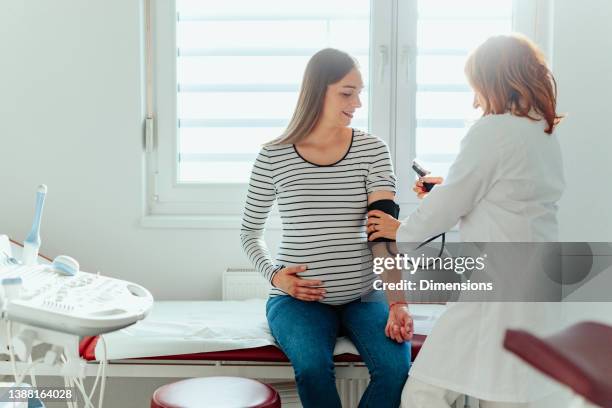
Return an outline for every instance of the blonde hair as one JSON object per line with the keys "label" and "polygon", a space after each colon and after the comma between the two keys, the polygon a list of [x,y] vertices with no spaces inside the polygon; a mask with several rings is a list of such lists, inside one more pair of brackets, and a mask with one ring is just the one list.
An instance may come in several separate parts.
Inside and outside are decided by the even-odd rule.
{"label": "blonde hair", "polygon": [[328,85],[337,83],[353,69],[358,67],[357,62],[348,53],[332,48],[325,48],[312,56],[307,65],[303,78],[297,104],[291,119],[286,129],[280,136],[265,145],[294,144],[300,141],[312,131],[319,120],[321,115]]}
{"label": "blonde hair", "polygon": [[510,112],[514,115],[535,120],[541,119],[532,115],[532,111],[544,118],[548,125],[544,132],[551,134],[563,116],[557,115],[556,108],[557,86],[552,73],[547,65],[543,54],[532,41],[519,34],[492,36],[470,54],[465,66],[465,73],[472,87],[481,97],[481,102],[484,115]]}

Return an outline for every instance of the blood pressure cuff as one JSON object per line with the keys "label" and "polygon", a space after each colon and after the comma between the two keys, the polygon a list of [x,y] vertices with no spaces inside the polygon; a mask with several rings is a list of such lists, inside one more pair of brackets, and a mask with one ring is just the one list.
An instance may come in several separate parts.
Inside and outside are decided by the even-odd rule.
{"label": "blood pressure cuff", "polygon": [[[374,210],[378,210],[390,215],[397,219],[399,218],[400,206],[390,199],[384,199],[382,200],[378,200],[370,204],[369,204],[367,208],[368,212]],[[390,239],[382,237],[376,239],[371,242],[395,242],[395,240]]]}

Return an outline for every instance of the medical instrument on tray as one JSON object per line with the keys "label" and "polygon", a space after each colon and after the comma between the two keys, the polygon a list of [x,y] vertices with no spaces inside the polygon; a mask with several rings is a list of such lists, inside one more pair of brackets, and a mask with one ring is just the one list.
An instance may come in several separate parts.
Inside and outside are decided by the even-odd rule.
{"label": "medical instrument on tray", "polygon": [[23,255],[22,259],[24,263],[30,265],[36,263],[41,243],[40,234],[40,228],[43,208],[47,191],[47,186],[43,184],[38,187],[36,195],[36,200],[34,220],[31,230],[24,242]]}

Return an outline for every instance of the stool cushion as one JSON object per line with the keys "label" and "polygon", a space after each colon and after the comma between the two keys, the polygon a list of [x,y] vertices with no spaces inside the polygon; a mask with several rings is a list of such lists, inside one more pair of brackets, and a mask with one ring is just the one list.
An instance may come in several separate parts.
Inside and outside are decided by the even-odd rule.
{"label": "stool cushion", "polygon": [[281,408],[280,396],[272,387],[251,379],[236,377],[205,377],[188,379],[165,385],[159,388],[154,392],[151,402],[151,408],[195,408],[204,407],[227,408]]}

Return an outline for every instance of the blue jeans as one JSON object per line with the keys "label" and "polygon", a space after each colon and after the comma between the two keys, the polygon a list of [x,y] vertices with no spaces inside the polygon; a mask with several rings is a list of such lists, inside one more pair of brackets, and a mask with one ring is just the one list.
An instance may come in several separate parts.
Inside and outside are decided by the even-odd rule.
{"label": "blue jeans", "polygon": [[300,399],[304,408],[336,408],[341,407],[340,399],[336,389],[333,356],[336,339],[339,335],[346,335],[352,340],[369,370],[370,382],[359,404],[360,408],[372,407],[381,408],[397,408],[400,404],[401,393],[409,371],[411,350],[409,342],[397,343],[387,337],[384,332],[388,317],[388,306],[382,302],[363,302],[359,299],[341,306],[333,306],[317,302],[302,301],[289,296],[277,296],[269,299],[266,308],[267,319],[273,336],[293,365]]}

